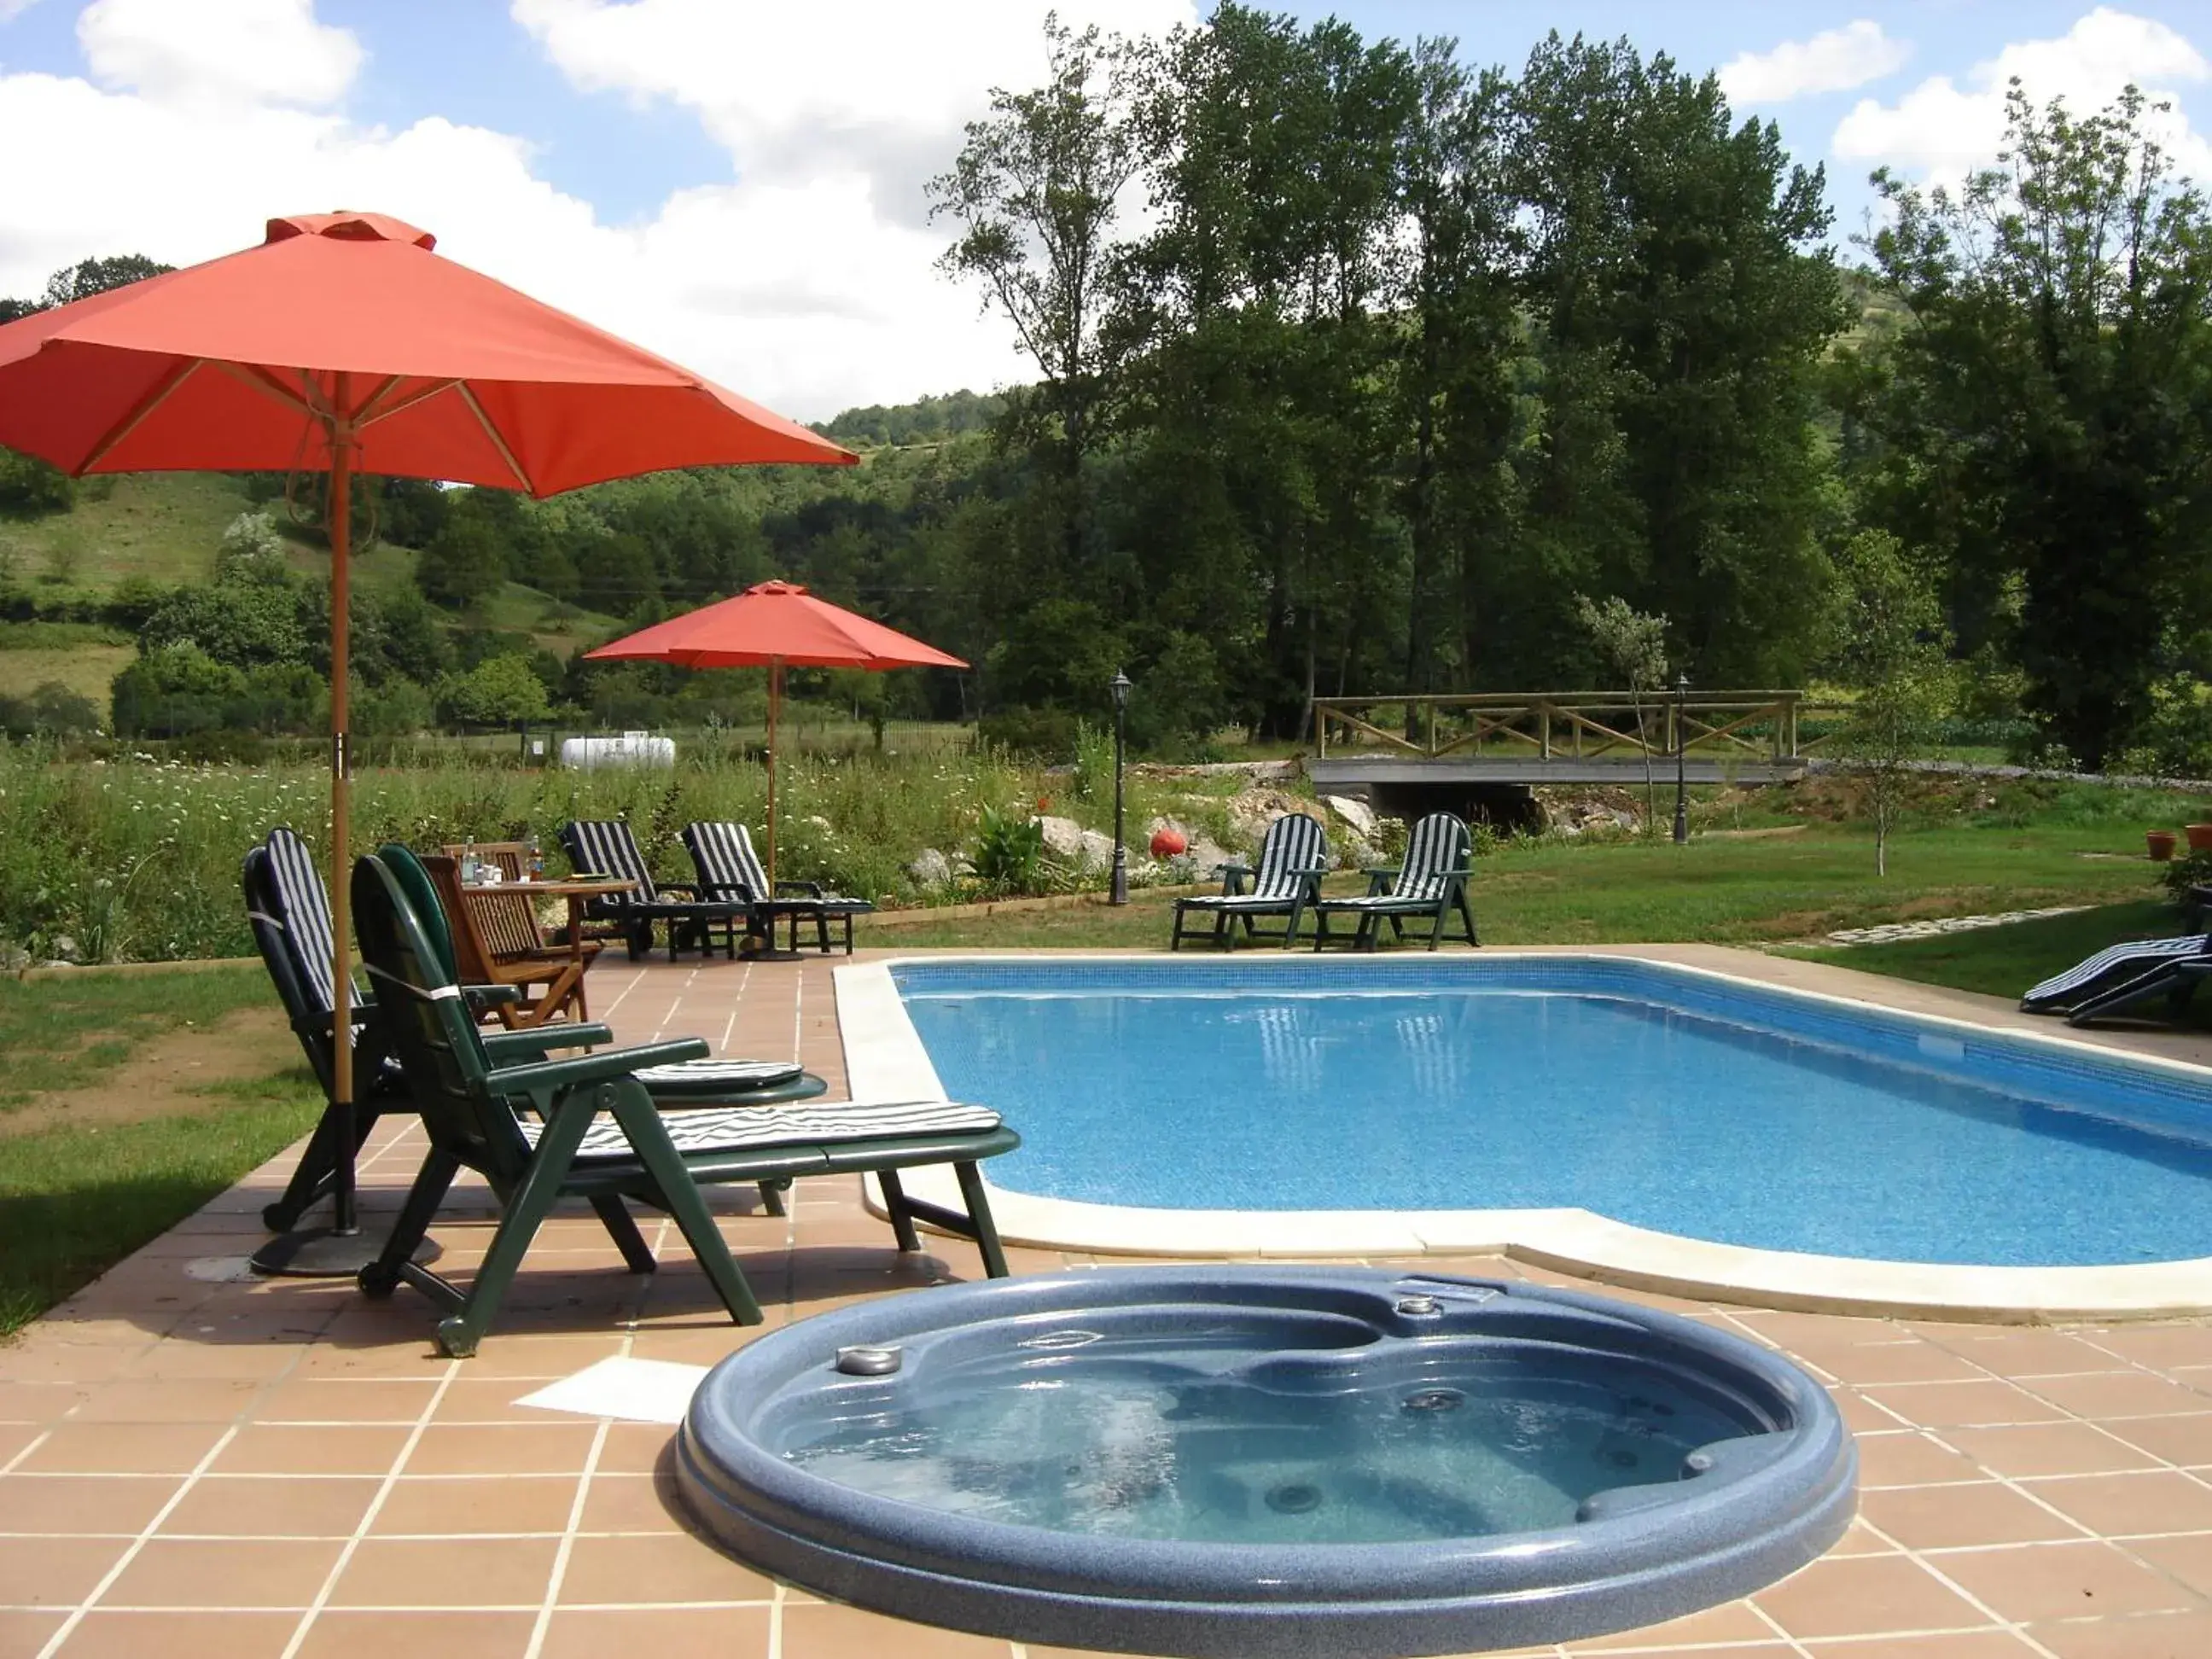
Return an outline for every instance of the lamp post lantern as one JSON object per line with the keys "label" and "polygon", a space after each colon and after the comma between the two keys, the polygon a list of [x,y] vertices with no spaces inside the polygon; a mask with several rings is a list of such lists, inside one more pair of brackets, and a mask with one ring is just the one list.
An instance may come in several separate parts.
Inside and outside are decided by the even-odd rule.
{"label": "lamp post lantern", "polygon": [[1110,685],[1115,709],[1115,788],[1114,841],[1109,903],[1117,907],[1128,902],[1127,855],[1124,836],[1124,796],[1123,781],[1126,705],[1132,682],[1119,668]]}
{"label": "lamp post lantern", "polygon": [[1673,823],[1672,839],[1675,845],[1686,845],[1687,839],[1686,774],[1686,705],[1689,683],[1686,673],[1680,673],[1676,684],[1675,728],[1677,769],[1677,787]]}

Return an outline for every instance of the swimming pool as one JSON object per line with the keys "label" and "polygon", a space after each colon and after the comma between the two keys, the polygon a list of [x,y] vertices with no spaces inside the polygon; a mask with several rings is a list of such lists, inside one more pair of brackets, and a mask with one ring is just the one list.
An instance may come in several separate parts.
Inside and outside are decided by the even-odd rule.
{"label": "swimming pool", "polygon": [[975,959],[892,964],[889,978],[930,1079],[954,1097],[987,1100],[1024,1129],[1024,1146],[994,1176],[1008,1191],[1085,1205],[1243,1212],[1589,1212],[1632,1228],[1759,1250],[1875,1261],[2009,1267],[2102,1267],[2212,1257],[2212,1073],[2032,1036],[1976,1028],[1627,957],[1487,954],[1474,959],[1344,963]]}

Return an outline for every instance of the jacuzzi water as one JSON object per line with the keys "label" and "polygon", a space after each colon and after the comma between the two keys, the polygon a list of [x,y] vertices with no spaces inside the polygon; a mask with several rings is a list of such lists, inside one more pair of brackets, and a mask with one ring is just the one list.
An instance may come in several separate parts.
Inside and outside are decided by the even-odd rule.
{"label": "jacuzzi water", "polygon": [[1816,1559],[1848,1527],[1855,1501],[1855,1447],[1824,1390],[1784,1357],[1709,1325],[1600,1297],[1530,1285],[1367,1268],[1228,1266],[1109,1269],[939,1286],[807,1318],[751,1341],[714,1368],[694,1395],[675,1454],[678,1485],[701,1526],[743,1559],[809,1589],[900,1616],[1029,1642],[1152,1654],[1358,1659],[1548,1643],[1658,1622],[1758,1589]]}
{"label": "jacuzzi water", "polygon": [[1014,1192],[1111,1205],[1237,1210],[1419,1210],[1581,1207],[1632,1224],[1721,1243],[1862,1258],[2008,1266],[2125,1264],[2212,1255],[2212,1075],[1613,958],[1487,957],[1332,964],[1273,961],[902,963],[894,974],[907,1014],[951,1097],[988,1101],[1023,1129],[1024,1148],[994,1164],[993,1182]]}
{"label": "jacuzzi water", "polygon": [[945,1379],[911,1406],[837,1421],[786,1445],[792,1464],[862,1492],[985,1520],[1101,1535],[1230,1543],[1378,1543],[1481,1536],[1568,1526],[1594,1493],[1621,1486],[1675,1480],[1692,1451],[1752,1431],[1744,1416],[1671,1380],[1583,1353],[1500,1356],[1455,1368],[1447,1382],[1392,1381],[1317,1392],[1232,1387],[1189,1371],[1201,1346],[1181,1337],[1129,1343],[1068,1376],[1036,1375],[1035,1352],[996,1355]]}

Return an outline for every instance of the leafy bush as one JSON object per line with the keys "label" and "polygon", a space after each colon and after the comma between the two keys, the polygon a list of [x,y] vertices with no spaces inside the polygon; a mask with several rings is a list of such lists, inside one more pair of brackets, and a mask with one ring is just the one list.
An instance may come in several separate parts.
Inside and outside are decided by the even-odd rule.
{"label": "leafy bush", "polygon": [[1045,846],[1042,824],[1019,809],[999,810],[987,805],[981,811],[973,863],[976,878],[989,892],[1003,895],[1022,895],[1044,890]]}
{"label": "leafy bush", "polygon": [[[1062,708],[1020,707],[994,709],[979,720],[978,733],[983,742],[1020,757],[1048,762],[1062,761],[1075,749],[1080,722],[1076,715]],[[1110,769],[1110,733],[1109,737]]]}
{"label": "leafy bush", "polygon": [[27,696],[0,696],[0,732],[13,736],[79,734],[99,731],[101,724],[100,712],[96,704],[58,682],[46,680]]}
{"label": "leafy bush", "polygon": [[2212,884],[2212,853],[2192,851],[2173,860],[2164,867],[2160,878],[2167,891],[2179,902],[2188,902],[2191,888]]}

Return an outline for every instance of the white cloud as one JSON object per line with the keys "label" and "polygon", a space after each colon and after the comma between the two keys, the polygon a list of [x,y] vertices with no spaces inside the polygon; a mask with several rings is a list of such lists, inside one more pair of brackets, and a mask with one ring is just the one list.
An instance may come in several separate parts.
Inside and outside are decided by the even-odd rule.
{"label": "white cloud", "polygon": [[1911,45],[1888,37],[1879,22],[1862,19],[1801,41],[1784,41],[1765,53],[1741,53],[1718,70],[1723,91],[1733,104],[1769,104],[1786,102],[1802,96],[1852,89],[1894,73],[1911,57]]}
{"label": "white cloud", "polygon": [[317,22],[312,0],[223,0],[215,4],[179,4],[177,0],[92,0],[77,20],[77,38],[95,80],[110,88],[133,90],[155,98],[204,100],[241,99],[313,106],[327,106],[341,96],[361,65],[362,49],[351,32]]}
{"label": "white cloud", "polygon": [[[92,78],[0,73],[0,154],[69,153],[70,167],[16,169],[0,227],[0,295],[36,292],[52,270],[88,255],[136,252],[183,264],[255,242],[270,215],[344,207],[388,211],[437,234],[440,251],[670,356],[781,411],[814,420],[848,406],[1028,378],[1006,328],[933,267],[950,234],[921,223],[920,182],[950,162],[963,121],[981,112],[993,80],[1026,87],[1041,76],[1042,0],[930,12],[931,27],[872,9],[824,27],[759,19],[738,27],[730,5],[650,0],[623,6],[524,2],[519,11],[576,83],[692,108],[735,158],[737,179],[677,191],[641,222],[615,226],[532,173],[532,149],[520,137],[433,117],[397,131],[355,124],[342,111],[361,53],[349,34],[318,24],[306,0],[96,0],[81,27]],[[1190,16],[1183,0],[1144,0],[1146,21]]]}
{"label": "white cloud", "polygon": [[2062,37],[2013,43],[1967,74],[1963,87],[1947,76],[1926,79],[1889,106],[1872,99],[1862,100],[1839,124],[1831,146],[1838,157],[1888,164],[1934,182],[1954,182],[1995,160],[2004,137],[2004,96],[2013,76],[2039,102],[2060,97],[2078,114],[2108,105],[2129,83],[2141,88],[2153,102],[2170,101],[2173,109],[2164,116],[2146,116],[2146,125],[2167,147],[2183,172],[2212,183],[2212,145],[2191,128],[2174,88],[2212,76],[2212,65],[2188,39],[2162,22],[2100,6],[2082,17]]}

